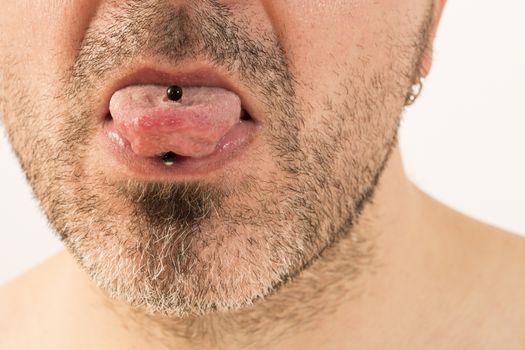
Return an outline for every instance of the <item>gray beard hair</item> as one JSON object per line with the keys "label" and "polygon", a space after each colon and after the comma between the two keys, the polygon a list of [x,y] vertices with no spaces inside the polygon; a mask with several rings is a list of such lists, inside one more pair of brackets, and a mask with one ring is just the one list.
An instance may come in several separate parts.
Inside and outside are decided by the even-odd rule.
{"label": "gray beard hair", "polygon": [[[230,334],[252,334],[270,329],[284,333],[294,326],[306,327],[316,314],[328,311],[327,294],[340,301],[349,291],[345,285],[357,277],[372,258],[372,244],[356,231],[356,223],[367,226],[360,214],[370,200],[397,140],[400,113],[408,85],[417,73],[428,41],[432,13],[411,38],[391,46],[404,52],[403,59],[392,57],[391,69],[364,76],[359,66],[348,70],[350,75],[342,80],[340,93],[355,100],[335,103],[332,96],[319,95],[317,101],[324,101],[319,134],[305,133],[301,128],[309,111],[315,110],[309,101],[299,101],[294,90],[298,84],[291,74],[284,50],[276,38],[263,32],[256,39],[234,23],[229,9],[212,1],[195,6],[174,8],[161,1],[127,1],[106,15],[108,21],[119,26],[88,29],[74,64],[63,78],[64,90],[55,100],[63,106],[62,114],[38,126],[38,114],[25,88],[8,79],[3,96],[18,95],[17,115],[28,117],[29,126],[13,124],[7,128],[11,142],[52,226],[95,283],[110,296],[136,309],[138,315],[150,314],[152,321],[164,323],[167,330],[191,341],[219,343]],[[185,59],[199,57],[239,73],[242,82],[254,87],[259,97],[274,92],[271,99],[265,100],[267,121],[263,135],[269,148],[254,152],[253,159],[275,159],[275,170],[248,174],[242,183],[231,184],[225,176],[212,184],[178,183],[111,182],[102,174],[89,169],[86,162],[97,128],[92,117],[98,87],[119,67],[125,66],[144,53],[167,58],[174,66]],[[19,129],[32,129],[32,138],[25,139],[15,132]],[[373,142],[366,144],[367,132],[375,131]],[[369,116],[385,116],[389,123],[379,121]],[[8,98],[1,107],[8,111]],[[261,343],[273,337],[261,337]]]}

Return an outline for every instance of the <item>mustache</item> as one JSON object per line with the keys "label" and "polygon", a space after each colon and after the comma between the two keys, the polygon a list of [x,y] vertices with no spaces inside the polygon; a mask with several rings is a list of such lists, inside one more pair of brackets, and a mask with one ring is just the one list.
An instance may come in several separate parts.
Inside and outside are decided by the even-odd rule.
{"label": "mustache", "polygon": [[236,77],[243,86],[260,100],[261,109],[257,113],[264,114],[265,126],[264,136],[277,166],[284,171],[295,174],[302,170],[302,155],[300,137],[305,118],[299,111],[295,88],[298,84],[291,72],[290,64],[284,48],[276,34],[250,24],[250,19],[245,17],[240,10],[234,13],[231,9],[215,0],[188,1],[179,6],[170,1],[150,0],[130,0],[125,2],[111,1],[100,15],[86,29],[72,64],[62,77],[62,87],[56,100],[64,106],[63,117],[64,123],[60,130],[63,153],[80,164],[98,129],[93,117],[100,87],[120,70],[143,57],[158,57],[164,62],[175,66],[188,61],[199,59],[209,62]]}
{"label": "mustache", "polygon": [[[250,23],[243,20],[236,21],[233,12],[225,5],[213,0],[186,2],[182,5],[175,5],[170,1],[140,0],[133,0],[124,2],[116,2],[103,14],[100,22],[94,22],[85,33],[70,73],[70,82],[75,86],[101,83],[113,72],[142,56],[160,57],[171,64],[176,65],[185,60],[202,59],[220,67],[238,77],[243,83],[261,91],[275,91],[283,96],[293,96],[292,76],[284,49],[276,36],[259,28],[249,31],[238,23]],[[98,25],[103,22],[110,25]]]}
{"label": "mustache", "polygon": [[[242,18],[242,13],[233,13],[228,7],[213,0],[190,1],[177,5],[170,1],[148,0],[132,0],[124,2],[111,1],[100,15],[90,25],[85,32],[72,65],[64,77],[64,96],[58,97],[67,106],[60,138],[64,145],[62,154],[82,173],[82,160],[98,127],[91,117],[100,85],[112,79],[114,74],[142,57],[156,57],[174,66],[186,61],[203,60],[219,67],[239,79],[241,83],[263,99],[263,104],[272,117],[267,119],[268,141],[276,152],[281,152],[283,159],[277,158],[285,168],[290,167],[288,160],[303,159],[294,155],[292,151],[299,149],[298,130],[301,123],[295,112],[294,83],[285,51],[275,35],[260,28],[246,28],[250,21]],[[207,185],[198,182],[182,183],[149,183],[145,182],[113,183],[109,184],[118,191],[119,196],[127,199],[134,211],[133,217],[147,226],[157,228],[154,232],[165,233],[176,228],[183,230],[194,229],[216,213],[229,193],[227,186]],[[273,92],[269,97],[268,90]]]}
{"label": "mustache", "polygon": [[101,15],[87,27],[72,65],[64,73],[61,92],[57,100],[66,102],[67,110],[61,139],[69,145],[76,145],[67,151],[76,153],[76,157],[82,155],[96,131],[96,126],[91,120],[99,88],[117,72],[142,57],[157,57],[166,63],[175,66],[185,62],[200,59],[215,65],[239,80],[244,87],[259,98],[264,109],[258,112],[272,116],[265,119],[268,132],[267,137],[281,168],[288,169],[297,160],[300,147],[299,136],[305,118],[298,111],[295,88],[298,84],[291,72],[290,64],[284,48],[276,34],[250,24],[250,18],[244,17],[241,11],[234,13],[229,7],[214,0],[196,0],[177,5],[170,1],[148,0],[132,0],[124,2],[111,1]]}

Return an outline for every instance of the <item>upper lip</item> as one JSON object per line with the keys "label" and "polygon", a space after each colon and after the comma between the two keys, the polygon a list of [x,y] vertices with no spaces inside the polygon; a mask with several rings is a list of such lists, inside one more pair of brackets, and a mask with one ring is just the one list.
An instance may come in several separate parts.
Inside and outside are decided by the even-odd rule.
{"label": "upper lip", "polygon": [[155,60],[148,61],[142,60],[141,64],[121,70],[115,73],[115,78],[108,84],[104,88],[103,96],[104,106],[103,119],[109,115],[109,103],[112,96],[115,92],[128,86],[136,85],[151,84],[170,86],[170,85],[189,86],[199,86],[218,87],[229,90],[235,93],[240,97],[242,107],[252,118],[255,122],[259,120],[256,114],[255,99],[247,91],[240,82],[229,74],[216,67],[201,61],[183,62],[175,66],[167,64],[163,64]]}

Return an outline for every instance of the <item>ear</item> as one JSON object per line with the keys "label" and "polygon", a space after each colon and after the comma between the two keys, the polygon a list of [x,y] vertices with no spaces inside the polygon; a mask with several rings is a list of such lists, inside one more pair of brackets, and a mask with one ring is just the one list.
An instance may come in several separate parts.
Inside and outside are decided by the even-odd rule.
{"label": "ear", "polygon": [[433,15],[433,21],[431,25],[427,52],[424,55],[421,66],[421,77],[426,77],[429,73],[431,69],[433,60],[433,45],[434,41],[444,8],[447,0],[434,0]]}

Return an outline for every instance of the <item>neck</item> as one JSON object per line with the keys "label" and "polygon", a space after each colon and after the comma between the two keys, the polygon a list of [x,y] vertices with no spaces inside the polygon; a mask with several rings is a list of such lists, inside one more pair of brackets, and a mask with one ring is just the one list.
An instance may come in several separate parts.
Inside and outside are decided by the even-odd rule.
{"label": "neck", "polygon": [[[361,217],[350,235],[323,252],[321,257],[290,283],[280,288],[277,293],[257,302],[248,309],[229,313],[213,314],[203,317],[187,319],[169,319],[143,314],[107,297],[93,285],[84,272],[79,271],[73,259],[66,252],[60,255],[62,270],[66,264],[70,268],[59,278],[66,279],[57,284],[58,289],[67,284],[69,289],[61,289],[63,310],[69,314],[83,315],[71,327],[90,330],[91,338],[101,342],[100,348],[111,348],[111,343],[118,340],[118,348],[165,349],[204,349],[209,348],[248,349],[253,348],[284,349],[324,348],[330,349],[340,343],[361,344],[370,340],[370,331],[387,331],[396,322],[411,315],[406,308],[413,303],[404,300],[422,295],[418,289],[432,239],[429,230],[422,230],[421,213],[424,209],[423,196],[404,176],[399,150],[395,148],[376,189],[373,200],[364,209]],[[413,261],[423,262],[415,267]],[[78,322],[86,323],[80,328]]]}

